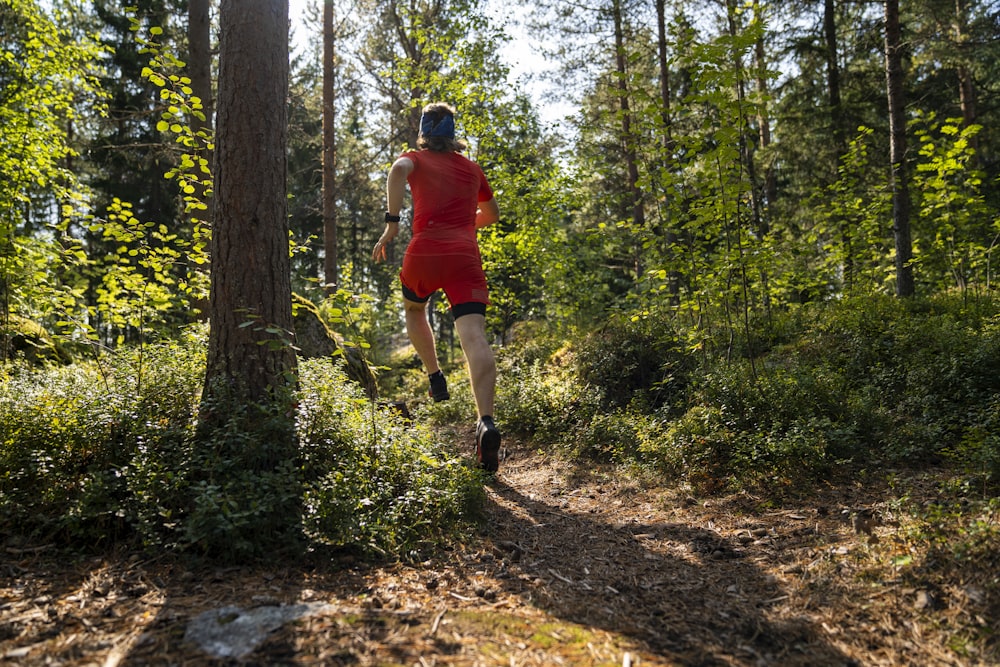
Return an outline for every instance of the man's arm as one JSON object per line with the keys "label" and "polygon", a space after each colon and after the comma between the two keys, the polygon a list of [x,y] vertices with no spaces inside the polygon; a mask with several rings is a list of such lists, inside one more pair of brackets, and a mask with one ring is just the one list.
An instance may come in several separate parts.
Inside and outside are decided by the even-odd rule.
{"label": "man's arm", "polygon": [[386,184],[386,198],[387,206],[386,211],[393,215],[398,215],[402,207],[404,199],[408,175],[414,170],[414,162],[409,157],[399,157],[392,165],[389,171]]}
{"label": "man's arm", "polygon": [[499,220],[499,207],[494,197],[489,200],[484,202],[480,202],[476,215],[475,224],[476,229],[482,228],[494,223]]}
{"label": "man's arm", "polygon": [[[408,175],[414,168],[414,164],[410,158],[400,157],[394,162],[389,171],[386,183],[386,213],[393,215],[399,215],[404,199]],[[373,260],[377,262],[386,259],[386,245],[394,239],[398,233],[399,227],[399,222],[386,222],[384,231],[374,247],[372,255]]]}

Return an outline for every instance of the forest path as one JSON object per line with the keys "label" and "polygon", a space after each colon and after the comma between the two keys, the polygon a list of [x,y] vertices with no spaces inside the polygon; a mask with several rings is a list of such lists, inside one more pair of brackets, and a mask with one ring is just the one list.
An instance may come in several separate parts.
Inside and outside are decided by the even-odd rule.
{"label": "forest path", "polygon": [[[895,571],[877,568],[872,536],[893,528],[874,524],[852,525],[842,510],[864,506],[885,518],[885,491],[868,485],[825,489],[799,505],[772,506],[748,495],[697,499],[610,468],[577,469],[526,444],[512,443],[498,477],[487,486],[487,525],[477,538],[417,565],[347,566],[335,572],[295,567],[190,570],[175,561],[123,554],[68,564],[48,560],[43,551],[8,549],[0,561],[0,665],[497,665],[963,665],[948,648],[930,609],[920,605],[922,591],[905,586]],[[204,613],[213,614],[214,643],[193,631]],[[258,631],[247,644],[234,641],[253,616]]]}

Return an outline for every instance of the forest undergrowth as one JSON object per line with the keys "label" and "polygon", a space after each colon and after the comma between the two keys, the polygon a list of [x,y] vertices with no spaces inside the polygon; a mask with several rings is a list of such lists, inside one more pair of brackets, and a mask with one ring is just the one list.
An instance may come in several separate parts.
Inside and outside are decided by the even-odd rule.
{"label": "forest undergrowth", "polygon": [[[413,561],[361,558],[343,551],[332,559],[265,560],[243,565],[224,565],[122,545],[101,549],[7,541],[0,557],[0,662],[21,665],[605,665],[990,665],[1000,659],[995,622],[1000,606],[995,577],[997,506],[954,490],[954,470],[847,471],[801,494],[786,494],[780,501],[747,491],[703,496],[640,471],[603,464],[583,465],[512,438],[499,476],[485,486],[484,521],[477,531]],[[438,436],[461,447],[473,434],[467,426],[440,426]],[[287,612],[289,621],[252,626],[255,617]]]}
{"label": "forest undergrowth", "polygon": [[273,627],[246,660],[268,664],[648,664],[990,664],[998,659],[996,618],[1000,618],[1000,509],[995,488],[1000,468],[1000,324],[995,313],[954,300],[914,303],[875,299],[797,312],[755,328],[755,340],[729,341],[727,355],[710,339],[697,348],[661,318],[614,318],[598,329],[553,333],[542,324],[520,325],[499,353],[499,422],[508,440],[499,478],[486,478],[471,466],[472,402],[458,362],[450,365],[453,400],[435,405],[422,399],[424,378],[402,357],[381,377],[384,396],[409,398],[410,421],[389,404],[369,401],[333,360],[302,360],[296,419],[300,458],[281,465],[260,466],[260,424],[281,416],[232,411],[232,419],[207,444],[196,436],[197,395],[202,372],[201,335],[91,362],[48,367],[8,366],[0,397],[3,434],[0,527],[6,578],[0,603],[0,657],[21,664],[176,664],[229,664],[184,638],[189,622],[211,609],[307,606],[308,616]]}

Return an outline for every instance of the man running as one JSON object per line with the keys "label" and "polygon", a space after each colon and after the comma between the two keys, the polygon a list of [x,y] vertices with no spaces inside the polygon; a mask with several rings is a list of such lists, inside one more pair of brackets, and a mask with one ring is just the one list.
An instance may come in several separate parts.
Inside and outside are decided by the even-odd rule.
{"label": "man running", "polygon": [[496,375],[495,357],[485,334],[485,312],[489,302],[487,285],[475,231],[499,220],[499,207],[481,167],[461,154],[468,146],[455,138],[454,110],[447,104],[433,103],[423,109],[417,145],[420,150],[402,154],[392,165],[387,178],[385,228],[373,251],[373,261],[383,261],[386,257],[386,245],[396,237],[407,183],[413,199],[412,238],[405,252],[400,274],[408,336],[429,376],[430,394],[436,402],[450,398],[446,380],[439,366],[434,335],[427,318],[426,307],[430,296],[438,290],[443,290],[449,302],[467,364],[478,417],[476,432],[477,458],[481,467],[488,472],[497,472],[501,435],[493,422]]}

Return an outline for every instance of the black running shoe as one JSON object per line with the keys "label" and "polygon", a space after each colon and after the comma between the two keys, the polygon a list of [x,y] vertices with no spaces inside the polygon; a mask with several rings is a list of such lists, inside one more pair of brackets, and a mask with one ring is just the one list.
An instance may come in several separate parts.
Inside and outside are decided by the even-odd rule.
{"label": "black running shoe", "polygon": [[436,403],[451,398],[447,386],[446,378],[440,370],[429,376],[430,386],[430,395]]}
{"label": "black running shoe", "polygon": [[477,459],[481,467],[488,472],[497,472],[499,465],[499,451],[501,443],[501,434],[494,424],[492,417],[484,416],[478,422],[476,431]]}

